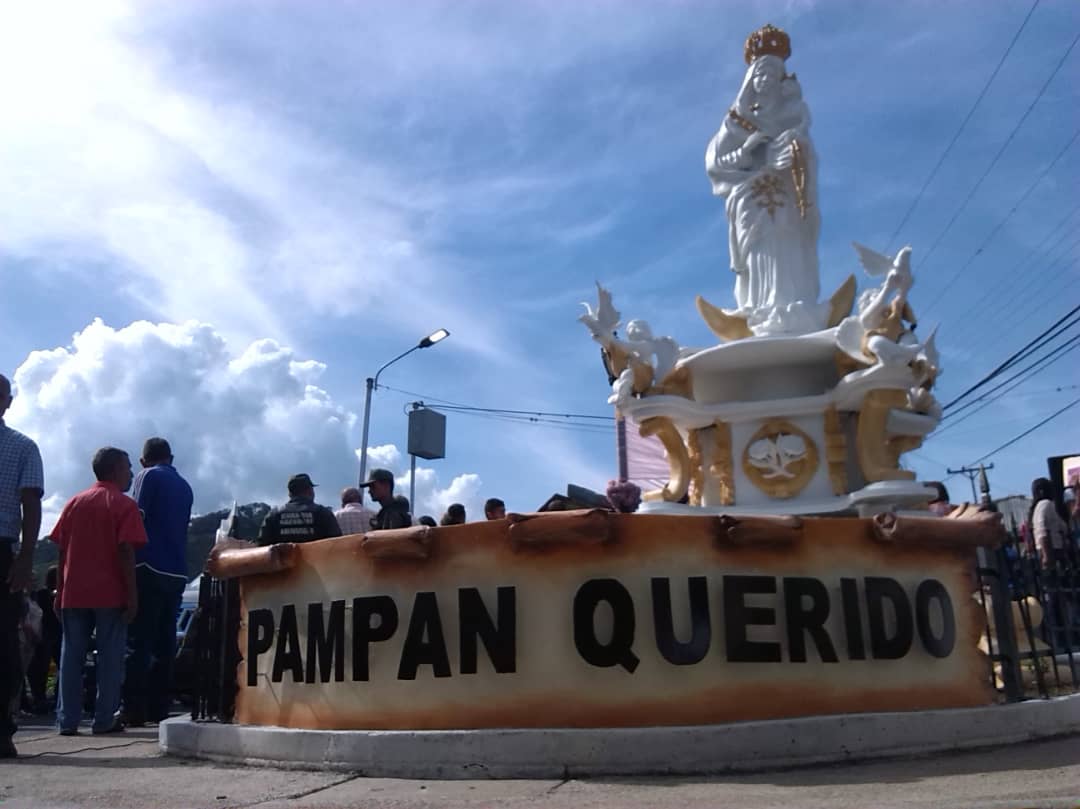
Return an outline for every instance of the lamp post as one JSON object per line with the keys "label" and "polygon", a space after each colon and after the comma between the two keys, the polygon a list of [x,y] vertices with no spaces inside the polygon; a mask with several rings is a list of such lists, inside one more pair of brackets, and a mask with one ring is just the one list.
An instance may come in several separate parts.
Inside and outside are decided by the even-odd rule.
{"label": "lamp post", "polygon": [[430,347],[448,337],[450,333],[445,329],[439,329],[420,340],[418,344],[395,357],[378,369],[374,377],[367,377],[366,384],[365,405],[362,432],[362,443],[360,463],[359,483],[363,484],[366,478],[367,458],[371,404],[373,391],[377,388],[378,379],[381,373],[394,363],[417,350]]}

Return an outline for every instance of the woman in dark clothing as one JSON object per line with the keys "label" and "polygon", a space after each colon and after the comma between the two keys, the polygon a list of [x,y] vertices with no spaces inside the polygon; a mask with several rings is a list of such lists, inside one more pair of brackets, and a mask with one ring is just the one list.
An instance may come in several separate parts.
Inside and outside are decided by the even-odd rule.
{"label": "woman in dark clothing", "polygon": [[54,660],[59,667],[61,643],[61,625],[53,607],[57,581],[57,566],[51,566],[46,573],[45,586],[33,592],[33,598],[42,611],[42,639],[27,670],[27,677],[33,701],[33,709],[35,713],[44,713],[48,711],[47,693],[47,681],[50,665]]}
{"label": "woman in dark clothing", "polygon": [[462,504],[456,503],[450,505],[439,524],[445,526],[463,524],[466,522],[466,513],[465,508]]}

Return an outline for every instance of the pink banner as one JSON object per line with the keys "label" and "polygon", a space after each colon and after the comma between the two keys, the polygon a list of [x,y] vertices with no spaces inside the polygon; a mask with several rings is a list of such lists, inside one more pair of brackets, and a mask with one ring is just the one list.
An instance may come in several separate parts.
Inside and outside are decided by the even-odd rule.
{"label": "pink banner", "polygon": [[663,487],[669,480],[669,466],[666,452],[661,442],[654,436],[642,437],[639,432],[639,425],[632,419],[626,418],[626,446],[628,466],[628,479],[646,491]]}

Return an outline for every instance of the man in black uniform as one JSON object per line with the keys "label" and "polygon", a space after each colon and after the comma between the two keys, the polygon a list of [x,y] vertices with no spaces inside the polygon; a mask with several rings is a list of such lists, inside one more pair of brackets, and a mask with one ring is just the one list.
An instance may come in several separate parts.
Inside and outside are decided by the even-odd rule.
{"label": "man in black uniform", "polygon": [[394,496],[393,492],[394,484],[394,476],[388,469],[373,469],[368,481],[359,485],[369,488],[371,499],[382,507],[372,521],[372,528],[376,530],[411,527],[412,521],[409,500],[402,496]]}
{"label": "man in black uniform", "polygon": [[332,509],[315,503],[314,484],[308,474],[295,474],[288,480],[289,501],[283,506],[273,508],[267,515],[260,530],[258,544],[263,546],[281,542],[305,542],[343,535]]}

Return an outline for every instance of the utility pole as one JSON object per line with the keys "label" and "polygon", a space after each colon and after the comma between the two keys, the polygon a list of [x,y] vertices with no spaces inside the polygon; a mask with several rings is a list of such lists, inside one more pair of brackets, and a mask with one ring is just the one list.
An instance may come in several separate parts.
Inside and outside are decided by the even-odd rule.
{"label": "utility pole", "polygon": [[628,457],[626,424],[624,416],[616,409],[616,428],[617,448],[618,470],[618,480],[621,482],[628,480],[629,476]]}
{"label": "utility pole", "polygon": [[[994,468],[993,462],[987,466],[981,465],[974,467],[969,467],[963,466],[958,469],[947,468],[948,475],[962,474],[968,478],[972,489],[972,502],[976,503],[980,502],[989,503],[989,483],[985,472]],[[976,489],[975,479],[979,478],[980,486],[983,495],[981,499]]]}

